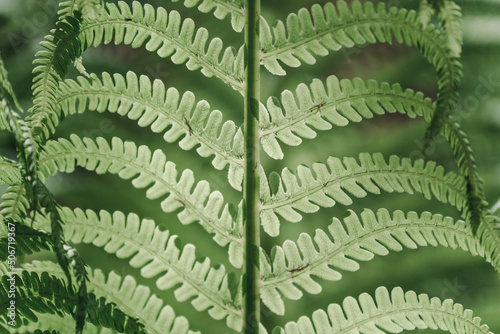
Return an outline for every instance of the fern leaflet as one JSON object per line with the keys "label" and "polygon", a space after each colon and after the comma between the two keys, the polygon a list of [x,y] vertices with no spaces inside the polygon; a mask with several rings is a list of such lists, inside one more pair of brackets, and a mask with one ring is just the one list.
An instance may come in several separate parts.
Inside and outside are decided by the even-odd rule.
{"label": "fern leaflet", "polygon": [[281,75],[287,74],[278,62],[278,60],[289,66],[298,67],[303,62],[310,64],[315,63],[315,55],[324,56],[328,54],[328,50],[338,50],[344,47],[350,47],[367,43],[386,42],[392,43],[393,36],[400,43],[404,43],[410,46],[417,46],[426,59],[435,67],[438,81],[438,97],[436,103],[436,108],[429,132],[440,127],[442,118],[454,105],[458,97],[457,88],[462,76],[460,62],[449,53],[446,41],[432,26],[424,28],[420,23],[416,12],[394,7],[387,9],[385,3],[379,3],[376,10],[371,2],[362,3],[356,1],[352,3],[351,8],[343,1],[338,1],[335,6],[330,2],[323,7],[314,4],[310,12],[304,8],[296,14],[290,14],[287,19],[286,28],[284,22],[278,21],[275,25],[272,33],[267,23],[262,20],[262,63],[271,73]]}
{"label": "fern leaflet", "polygon": [[[215,8],[213,13],[215,17],[222,20],[229,14],[231,15],[231,24],[234,30],[238,32],[243,31],[245,24],[245,15],[244,0],[184,0],[184,5],[188,8],[197,6],[198,10],[204,13],[207,13],[211,11]],[[173,2],[178,2],[183,0],[170,0]]]}
{"label": "fern leaflet", "polygon": [[425,99],[422,93],[414,93],[411,89],[404,90],[397,84],[391,86],[385,82],[380,84],[373,80],[365,81],[358,78],[351,80],[346,79],[340,80],[334,76],[329,76],[326,80],[326,86],[318,79],[313,80],[309,88],[304,83],[297,87],[295,94],[287,90],[282,93],[280,101],[275,97],[268,98],[266,111],[261,113],[260,121],[261,133],[261,144],[266,153],[273,158],[282,160],[283,154],[277,139],[288,145],[299,145],[302,138],[314,138],[316,133],[311,127],[318,130],[331,130],[331,124],[338,126],[344,126],[351,122],[359,122],[364,118],[370,119],[375,114],[401,112],[411,117],[422,116],[429,121],[435,108],[429,99]]}
{"label": "fern leaflet", "polygon": [[355,333],[368,334],[399,333],[404,330],[427,329],[447,331],[454,334],[463,333],[470,334],[481,333],[492,334],[487,325],[482,325],[480,317],[473,317],[471,310],[464,310],[463,306],[455,303],[450,299],[442,301],[437,298],[429,299],[428,295],[422,294],[418,295],[412,291],[405,292],[399,287],[395,288],[390,292],[384,287],[379,287],[375,292],[375,299],[365,293],[360,295],[358,300],[351,297],[344,299],[342,306],[338,304],[329,304],[327,311],[319,310],[313,313],[312,318],[302,317],[296,322],[288,322],[284,328],[276,328],[272,334],[300,334],[333,333],[340,334]]}
{"label": "fern leaflet", "polygon": [[12,220],[15,222],[21,222],[25,219],[27,210],[29,206],[29,203],[25,195],[25,191],[24,187],[20,183],[10,187],[6,190],[5,194],[1,196],[2,201],[0,204],[0,214],[4,217]]}
{"label": "fern leaflet", "polygon": [[[57,112],[56,101],[58,83],[67,71],[67,66],[80,56],[82,52],[91,46],[96,47],[102,43],[107,44],[113,41],[117,44],[125,44],[137,48],[145,44],[146,50],[157,53],[163,58],[171,56],[173,62],[177,64],[186,63],[187,68],[191,70],[201,69],[202,73],[209,77],[214,75],[237,90],[241,92],[243,79],[243,47],[236,53],[230,48],[223,49],[222,41],[217,38],[211,40],[207,48],[208,34],[207,29],[201,28],[195,32],[194,22],[190,19],[182,20],[178,12],[174,11],[168,13],[161,7],[156,10],[149,4],[143,5],[134,0],[131,9],[124,1],[117,4],[107,3],[105,10],[96,18],[77,19],[70,17],[58,24],[58,28],[42,45],[49,50],[37,53],[35,63],[40,65],[33,70],[35,75],[33,88],[34,104],[31,121],[37,135],[42,131],[46,138],[49,134],[44,124],[52,119]],[[222,52],[222,59],[218,60]]]}
{"label": "fern leaflet", "polygon": [[[77,299],[71,288],[66,287],[63,281],[46,273],[41,274],[22,272],[22,277],[15,276],[16,284],[16,303],[18,324],[27,325],[28,321],[37,322],[35,312],[55,314],[61,315],[65,313],[71,315],[75,313],[74,306],[77,302]],[[106,303],[103,298],[97,299],[94,294],[89,294],[89,307],[86,309],[87,313],[87,320],[95,325],[103,326],[119,332],[136,333],[140,334],[145,332],[142,325],[135,320],[124,315],[122,311],[115,305],[110,303]],[[6,308],[10,300],[7,296],[10,284],[7,276],[3,276],[0,288],[0,302],[1,306]],[[4,314],[0,319],[0,326],[7,326]]]}
{"label": "fern leaflet", "polygon": [[137,147],[133,142],[124,142],[115,137],[110,145],[102,138],[97,138],[96,143],[88,138],[81,139],[75,135],[71,135],[71,142],[64,139],[47,142],[40,158],[40,169],[46,177],[58,171],[72,172],[77,165],[100,174],[108,172],[117,175],[123,179],[132,179],[133,186],[137,188],[148,188],[146,195],[149,199],[163,198],[168,194],[161,204],[162,211],[171,212],[181,209],[178,216],[181,223],[186,224],[197,222],[209,232],[214,234],[214,240],[223,247],[231,242],[230,251],[236,255],[230,257],[241,264],[236,254],[241,250],[242,225],[240,219],[234,219],[220,192],[216,191],[211,192],[208,182],[200,181],[196,185],[192,171],[184,170],[179,180],[174,163],[168,162],[164,154],[159,150],[152,152],[145,146]]}
{"label": "fern leaflet", "polygon": [[[171,234],[167,231],[161,231],[152,220],[140,220],[137,216],[132,214],[127,217],[121,212],[116,212],[111,215],[105,211],[101,211],[99,216],[90,210],[84,212],[78,209],[74,211],[64,207],[60,212],[68,227],[65,234],[73,243],[91,243],[120,258],[127,259],[132,267],[141,269],[141,276],[148,278],[156,277],[156,283],[159,289],[163,290],[175,288],[175,296],[180,301],[185,301],[194,298],[190,303],[199,311],[207,310],[214,319],[225,319],[229,327],[238,330],[241,326],[241,316],[239,306],[239,283],[235,277],[227,274],[224,266],[212,267],[210,259],[206,258],[202,261],[196,260],[195,247],[189,243],[182,247],[177,236]],[[40,218],[35,226],[42,229],[47,229],[48,225],[47,221]]]}
{"label": "fern leaflet", "polygon": [[454,205],[466,217],[468,212],[465,180],[461,177],[452,172],[444,175],[444,168],[437,166],[435,162],[426,163],[422,160],[418,160],[413,163],[410,159],[391,156],[387,163],[381,154],[360,154],[359,163],[353,158],[346,158],[342,160],[332,157],[328,158],[327,164],[314,163],[311,169],[304,166],[298,166],[296,175],[287,169],[282,170],[281,178],[273,184],[274,189],[270,189],[267,181],[262,178],[261,187],[261,199],[262,203],[261,220],[264,230],[272,236],[277,236],[279,228],[278,214],[288,221],[297,222],[303,217],[295,210],[305,212],[316,212],[320,207],[331,207],[337,202],[346,205],[352,204],[351,195],[360,198],[365,197],[368,193],[379,194],[381,190],[389,192],[422,193],[428,200],[433,197],[442,202]]}
{"label": "fern leaflet", "polygon": [[[474,236],[469,225],[462,221],[457,222],[451,218],[425,212],[420,215],[414,212],[404,213],[398,210],[391,215],[386,209],[380,209],[376,213],[366,208],[359,217],[352,211],[342,221],[334,217],[328,228],[328,235],[324,230],[317,229],[313,238],[307,234],[301,234],[297,242],[287,241],[282,246],[273,248],[271,258],[264,256],[261,261],[262,265],[262,302],[276,314],[284,314],[284,305],[281,295],[294,300],[302,298],[302,292],[299,288],[310,293],[317,294],[321,292],[321,287],[310,275],[333,281],[342,279],[340,271],[359,271],[358,261],[369,261],[376,255],[386,256],[390,251],[401,251],[404,247],[412,249],[422,246],[442,246],[454,249],[458,247],[473,254],[482,256],[491,261],[491,256]],[[500,271],[499,263],[492,262],[496,270]]]}
{"label": "fern leaflet", "polygon": [[[189,330],[189,324],[186,318],[175,316],[175,313],[170,306],[163,306],[163,302],[156,295],[152,295],[148,287],[142,285],[138,285],[134,278],[130,276],[123,278],[114,272],[112,272],[106,277],[101,270],[97,269],[90,273],[88,286],[90,293],[94,293],[98,299],[103,297],[110,302],[120,306],[123,311],[129,316],[136,319],[141,323],[145,325],[146,332],[152,334],[166,334],[171,333],[178,334],[191,334],[200,333]],[[24,265],[25,270],[30,273],[34,272],[40,274],[46,272],[53,276],[60,278],[64,276],[59,267],[53,263],[48,261],[41,262],[36,261],[31,264]]]}
{"label": "fern leaflet", "polygon": [[133,72],[128,72],[125,78],[118,74],[111,76],[104,72],[100,81],[94,74],[91,83],[83,77],[79,77],[78,81],[67,80],[60,85],[60,92],[57,101],[61,111],[60,117],[53,118],[49,124],[49,131],[53,133],[61,118],[70,114],[83,113],[86,109],[101,112],[107,111],[136,120],[141,127],[150,127],[153,132],[164,132],[164,139],[168,142],[173,142],[184,136],[179,143],[180,147],[187,150],[199,145],[197,151],[203,158],[215,154],[213,165],[221,171],[229,162],[229,182],[236,189],[240,190],[243,177],[243,135],[241,130],[231,121],[222,122],[222,113],[216,110],[210,112],[210,105],[205,101],[196,101],[194,96],[191,92],[187,92],[182,95],[174,88],[166,89],[164,85],[160,80],[156,80],[152,83],[146,76],[137,77]]}

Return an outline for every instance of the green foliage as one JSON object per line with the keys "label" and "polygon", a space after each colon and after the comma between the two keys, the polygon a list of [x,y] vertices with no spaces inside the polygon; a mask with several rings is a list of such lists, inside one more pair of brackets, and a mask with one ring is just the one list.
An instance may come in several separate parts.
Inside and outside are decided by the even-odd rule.
{"label": "green foliage", "polygon": [[[78,302],[74,292],[71,288],[67,287],[63,281],[44,272],[40,275],[23,271],[22,276],[15,276],[16,286],[16,306],[19,311],[20,318],[19,322],[23,324],[30,322],[36,322],[38,319],[34,312],[56,314],[61,315],[65,313],[73,315],[76,312],[74,307]],[[127,316],[114,304],[106,302],[104,298],[98,298],[93,294],[88,294],[88,305],[85,310],[87,319],[92,324],[109,328],[120,333],[145,333],[143,326],[134,319]],[[10,285],[7,276],[3,276],[2,285],[0,292],[1,300],[3,301],[2,306],[6,308],[9,303],[8,293]]]}
{"label": "green foliage", "polygon": [[313,80],[309,88],[303,84],[298,86],[295,94],[287,90],[282,93],[281,100],[274,98],[269,98],[267,102],[267,112],[261,114],[260,120],[262,132],[261,142],[264,150],[269,156],[275,159],[282,159],[284,155],[277,139],[288,145],[298,145],[302,142],[300,138],[313,139],[317,134],[311,127],[317,130],[330,130],[333,126],[345,126],[351,122],[359,122],[364,119],[370,119],[377,115],[399,112],[410,117],[422,116],[429,121],[434,109],[430,99],[425,99],[421,93],[416,93],[409,89],[403,91],[400,85],[384,83],[380,84],[373,80],[365,82],[359,78],[338,80],[335,76],[329,76],[326,80],[326,87],[317,79]]}
{"label": "green foliage", "polygon": [[[12,300],[13,279],[17,321],[13,326],[5,313],[0,316],[0,333],[195,333],[212,328],[183,314],[179,305],[190,304],[197,315],[207,315],[227,330],[250,333],[396,333],[418,329],[444,330],[453,333],[491,333],[479,318],[451,299],[442,300],[399,287],[390,290],[378,284],[373,297],[364,292],[356,299],[347,296],[341,304],[318,305],[310,318],[305,307],[297,321],[259,320],[259,306],[279,317],[290,311],[289,302],[325,291],[324,281],[340,281],[346,273],[358,271],[362,263],[406,249],[435,246],[459,249],[484,258],[500,274],[500,219],[488,210],[484,187],[468,137],[452,114],[460,100],[459,85],[462,78],[462,12],[452,0],[422,0],[418,11],[367,2],[334,2],[301,9],[270,26],[257,0],[184,0],[179,10],[171,10],[179,0],[154,8],[154,3],[69,0],[60,2],[55,28],[40,44],[45,49],[35,54],[30,115],[25,116],[0,59],[0,129],[12,136],[18,160],[0,156],[0,185],[7,186],[0,205],[0,250],[1,268],[0,306],[5,310]],[[282,76],[293,77],[294,68],[313,65],[332,52],[381,43],[414,46],[436,72],[437,92],[435,101],[416,91],[383,81],[339,78],[328,74],[261,101],[259,77],[251,69],[260,64],[267,71],[262,80]],[[321,162],[277,169],[276,161],[289,157],[290,149],[325,133],[352,127],[356,123],[397,114],[408,119],[422,118],[428,126],[424,151],[437,133],[442,133],[453,154],[454,172],[448,163],[393,155],[367,150],[356,158],[326,154]],[[165,216],[159,219],[122,210],[89,208],[62,204],[53,181],[58,173],[86,175],[83,171],[116,176],[139,190],[132,202],[157,204]],[[215,82],[212,88],[183,90],[172,86],[176,81],[155,79],[132,71],[95,73],[82,56],[91,49],[113,45],[123,45],[155,54]],[[162,137],[161,148],[120,137],[121,132],[95,136],[63,128],[75,116],[90,111],[107,112]],[[453,217],[442,207],[417,213],[413,210],[362,209],[354,205],[364,199],[389,198],[389,193],[422,194],[429,204],[438,202],[456,209]],[[247,34],[235,47],[218,37],[209,37],[209,28],[195,27],[195,20],[180,16],[194,7],[219,19],[229,18],[234,32]],[[195,149],[200,158],[209,158],[217,173],[226,173],[221,182],[194,178],[198,167],[180,160],[173,144],[186,152]],[[228,116],[240,106],[218,102],[215,91],[224,85],[222,93],[244,98],[245,120],[241,127]],[[120,275],[112,264],[103,270],[86,265],[90,246],[126,267]],[[197,225],[214,240],[181,243]],[[320,217],[320,211],[330,216],[330,224],[307,230],[311,217]],[[283,221],[298,223],[299,236],[277,242],[291,225]],[[55,256],[55,260],[36,261],[42,250]],[[341,220],[327,208],[334,207],[346,212]],[[258,143],[270,159],[260,163]],[[124,181],[112,191],[119,198]],[[180,233],[174,233],[176,220],[181,223]],[[226,256],[216,257],[211,248]],[[260,227],[268,235],[260,238]],[[349,147],[347,141],[334,144]]]}
{"label": "green foliage", "polygon": [[453,303],[451,299],[441,301],[437,298],[430,299],[426,294],[417,295],[414,291],[405,292],[400,288],[395,288],[390,292],[384,287],[379,287],[375,293],[375,300],[367,294],[360,295],[358,300],[351,297],[346,298],[341,305],[334,304],[328,305],[328,313],[322,310],[316,311],[312,316],[312,320],[305,317],[300,318],[296,323],[291,322],[286,324],[285,328],[274,329],[273,333],[317,333],[324,332],[347,333],[353,330],[360,333],[398,333],[403,330],[428,329],[447,331],[454,333],[491,333],[486,325],[481,325],[479,318],[473,317],[470,310],[464,310],[462,305]]}
{"label": "green foliage", "polygon": [[[126,78],[116,73],[112,77],[106,71],[102,75],[102,81],[93,74],[92,83],[80,76],[78,82],[68,80],[61,84],[57,100],[64,117],[73,114],[82,113],[88,110],[102,113],[106,111],[119,114],[137,122],[140,127],[150,127],[154,133],[163,133],[163,137],[166,142],[172,142],[179,141],[179,146],[183,149],[188,150],[199,145],[197,152],[204,157],[215,155],[213,162],[214,167],[221,170],[229,163],[228,180],[233,187],[240,190],[243,177],[242,157],[243,153],[243,135],[241,130],[231,121],[222,122],[222,114],[219,110],[210,111],[210,105],[204,100],[196,101],[194,94],[188,91],[182,95],[173,87],[166,89],[164,85],[160,80],[156,80],[152,83],[146,76],[137,77],[133,72],[128,72]],[[54,126],[59,125],[59,118],[54,120]]]}

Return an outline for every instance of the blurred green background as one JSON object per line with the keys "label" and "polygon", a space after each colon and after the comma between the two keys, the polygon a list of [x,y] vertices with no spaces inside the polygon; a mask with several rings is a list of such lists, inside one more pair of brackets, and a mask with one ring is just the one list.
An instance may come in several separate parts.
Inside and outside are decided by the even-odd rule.
{"label": "blurred green background", "polygon": [[[361,269],[353,273],[343,273],[344,277],[340,282],[322,282],[323,292],[316,296],[306,294],[300,301],[288,301],[286,316],[272,316],[264,307],[262,319],[268,328],[285,323],[334,302],[339,303],[347,296],[356,296],[363,292],[373,293],[377,286],[384,285],[390,289],[397,286],[442,298],[451,298],[469,308],[495,331],[500,332],[500,282],[492,267],[482,259],[461,251],[429,247],[416,250],[405,250],[361,264]],[[500,198],[500,0],[460,0],[464,16],[463,80],[457,114],[472,143],[480,175],[484,178],[487,197],[491,208]],[[434,99],[436,95],[436,82],[434,70],[415,49],[399,45],[378,44],[362,46],[340,51],[319,59],[316,65],[290,69],[288,77],[272,77],[263,70],[262,83],[262,97],[277,96],[285,89],[294,90],[299,83],[309,84],[314,77],[323,80],[332,74],[342,78],[376,79],[420,91]],[[426,126],[422,119],[412,119],[398,114],[378,116],[371,120],[319,133],[316,140],[305,140],[300,147],[286,147],[284,161],[274,161],[262,154],[262,160],[267,173],[288,167],[294,170],[299,163],[309,165],[317,161],[325,161],[328,156],[356,156],[361,152],[382,152],[386,157],[393,155],[414,157],[419,155]],[[110,175],[96,175],[80,169],[71,175],[61,174],[49,179],[48,185],[62,206],[135,212],[144,218],[153,217],[157,223],[179,235],[184,243],[196,244],[199,256],[209,256],[214,264],[220,263],[231,269],[225,252],[199,225],[181,226],[175,214],[164,214],[158,202],[145,199],[143,190],[134,189],[129,182]],[[226,118],[241,124],[243,118],[242,99],[236,92],[212,78],[206,78],[199,72],[192,72],[146,51],[123,46],[108,45],[89,49],[82,58],[88,72],[125,73],[130,70],[163,81],[167,87],[174,86],[181,92],[191,90],[198,99],[206,99],[214,109],[220,109]],[[39,42],[55,26],[57,7],[56,0],[0,0],[0,50],[15,90],[25,110],[31,107],[31,85],[34,54],[41,49]],[[240,195],[229,187],[225,177],[226,171],[216,171],[211,164],[211,159],[200,158],[195,151],[183,151],[175,144],[166,144],[160,135],[155,135],[131,121],[109,113],[101,114],[90,112],[66,118],[52,138],[67,137],[72,133],[93,138],[100,136],[110,139],[114,136],[163,150],[180,171],[186,168],[193,169],[197,180],[205,179],[222,192],[228,202],[239,203]],[[205,313],[197,313],[190,304],[176,302],[172,291],[158,292],[152,279],[144,279],[124,262],[94,246],[78,245],[82,255],[90,267],[132,275],[141,283],[148,285],[180,314],[189,318],[192,328],[213,333],[230,333],[221,322],[214,321]],[[370,195],[349,207],[357,212],[366,208],[441,213],[459,218],[457,210],[417,195],[384,194],[378,196]],[[243,35],[232,32],[228,18],[220,22],[214,17],[166,0],[150,0],[151,5],[179,11],[183,18],[192,17],[199,26],[207,27],[211,37],[220,36],[226,45],[239,48],[243,41]],[[341,217],[348,207],[338,206],[305,215],[302,223],[294,224],[283,221],[280,238],[270,238],[263,233],[263,246],[268,250],[287,239],[296,240],[301,231],[311,233],[318,228],[325,229],[332,216]],[[264,15],[270,23],[277,19],[286,19],[287,14],[323,1],[295,0],[267,0],[262,2]],[[430,158],[445,166],[449,171],[457,169],[447,143],[433,145]],[[14,158],[13,138],[3,131],[0,135],[0,154]],[[386,3],[418,9],[418,2],[391,0]],[[68,77],[76,77],[77,73],[73,68]]]}

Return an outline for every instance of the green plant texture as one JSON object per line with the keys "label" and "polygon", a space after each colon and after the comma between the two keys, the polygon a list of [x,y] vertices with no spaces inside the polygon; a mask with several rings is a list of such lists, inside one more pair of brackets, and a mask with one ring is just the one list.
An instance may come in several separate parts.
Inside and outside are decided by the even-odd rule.
{"label": "green plant texture", "polygon": [[[0,0],[0,133],[0,218],[0,333],[75,334],[134,333],[164,334],[209,333],[337,334],[420,333],[486,334],[499,327],[500,201],[500,183],[499,111],[500,99],[500,36],[493,27],[500,27],[500,5],[494,1],[439,0],[363,2],[355,1],[168,0],[134,1],[84,0],[38,1],[25,0],[14,3]],[[24,70],[32,59],[32,73]]]}

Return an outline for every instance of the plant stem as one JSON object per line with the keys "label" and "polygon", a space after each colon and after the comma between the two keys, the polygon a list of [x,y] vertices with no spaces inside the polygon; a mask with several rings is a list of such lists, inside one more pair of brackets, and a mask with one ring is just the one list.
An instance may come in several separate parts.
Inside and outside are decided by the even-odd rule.
{"label": "plant stem", "polygon": [[260,233],[259,208],[259,180],[258,176],[259,156],[259,138],[258,134],[259,124],[260,78],[259,30],[260,8],[260,0],[245,0],[247,23],[245,33],[246,63],[245,74],[246,78],[244,109],[245,159],[244,194],[245,256],[243,292],[244,296],[244,334],[251,334],[258,333],[260,320],[259,265]]}

